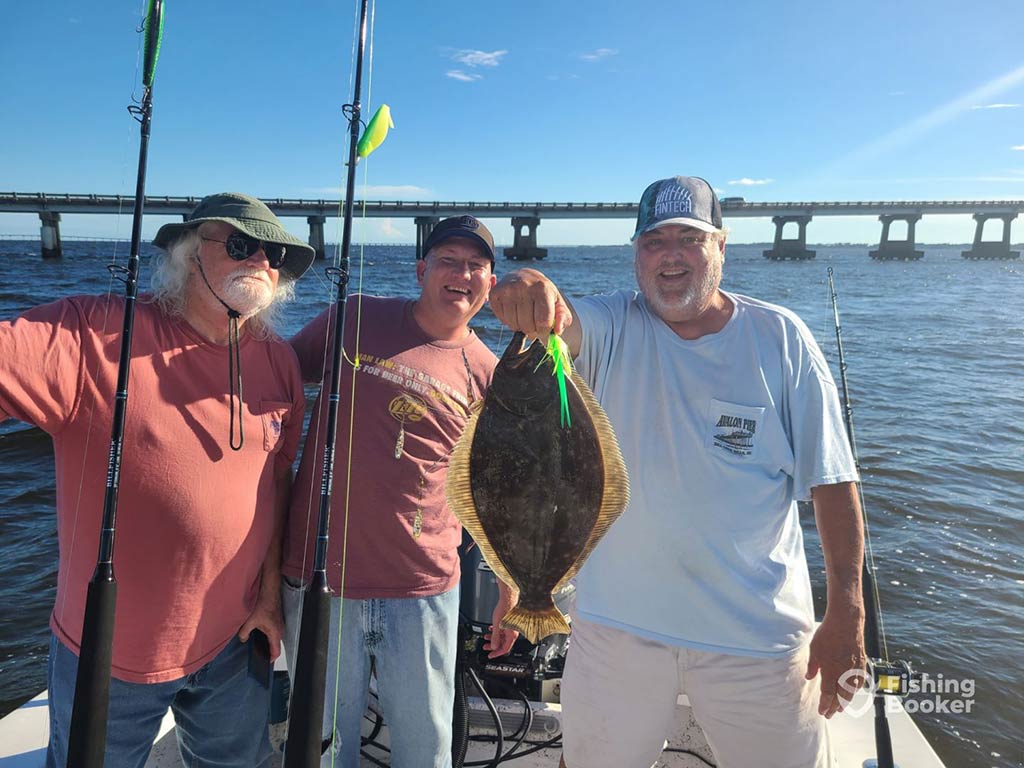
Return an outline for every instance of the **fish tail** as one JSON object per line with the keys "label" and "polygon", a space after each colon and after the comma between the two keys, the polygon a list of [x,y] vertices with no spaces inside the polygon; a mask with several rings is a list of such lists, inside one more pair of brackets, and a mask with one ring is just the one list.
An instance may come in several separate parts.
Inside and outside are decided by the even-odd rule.
{"label": "fish tail", "polygon": [[536,643],[552,634],[566,634],[570,633],[570,627],[561,611],[552,602],[550,607],[539,610],[530,609],[519,606],[512,608],[501,621],[501,627],[509,629],[517,630],[532,643]]}

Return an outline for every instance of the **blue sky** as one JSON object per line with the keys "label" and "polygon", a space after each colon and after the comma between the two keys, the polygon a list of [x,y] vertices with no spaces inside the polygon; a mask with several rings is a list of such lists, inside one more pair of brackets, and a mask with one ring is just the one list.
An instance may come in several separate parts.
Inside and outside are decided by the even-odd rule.
{"label": "blue sky", "polygon": [[[391,105],[396,128],[356,176],[370,199],[513,201],[636,201],[647,182],[676,173],[704,175],[722,194],[760,201],[948,199],[1024,199],[1024,5],[1018,0],[987,0],[969,7],[949,0],[865,0],[861,3],[763,2],[696,3],[673,0],[628,4],[608,0],[520,2],[377,0],[367,117],[382,101]],[[166,0],[166,30],[157,76],[147,193],[181,195],[236,190],[267,197],[338,197],[343,180],[348,133],[339,107],[350,100],[354,1]],[[134,190],[138,129],[124,109],[138,80],[140,1],[6,3],[0,41],[0,191],[129,194]],[[632,229],[630,221],[544,221],[539,230],[540,245],[625,243]],[[816,218],[808,230],[811,241],[878,241],[877,219]],[[918,224],[919,242],[965,242],[974,235],[971,218],[936,216]],[[63,235],[129,235],[130,213],[121,217],[65,216]],[[361,235],[368,242],[413,242],[411,220],[369,220]],[[731,219],[734,242],[771,240],[773,228],[769,220]],[[37,216],[0,214],[0,234],[38,234]],[[499,243],[512,239],[508,221],[489,221]],[[151,235],[164,219],[149,216],[143,233]],[[1023,218],[1014,225],[1013,240],[1024,241]],[[305,221],[291,220],[288,227],[305,237]]]}

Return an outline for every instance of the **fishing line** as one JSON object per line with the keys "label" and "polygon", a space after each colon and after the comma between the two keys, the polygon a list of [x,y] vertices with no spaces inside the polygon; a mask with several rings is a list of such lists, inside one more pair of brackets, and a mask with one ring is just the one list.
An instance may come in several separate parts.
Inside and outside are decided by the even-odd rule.
{"label": "fishing line", "polygon": [[[340,271],[341,247],[341,231],[344,223],[343,212],[344,198],[339,195],[335,225],[336,239],[331,260],[332,268],[325,271],[327,275],[321,276],[319,272],[314,272],[325,294],[327,309],[326,327],[328,331],[324,336],[322,349],[321,384],[327,372],[327,363],[330,350],[330,330],[335,324],[337,283],[335,277]],[[359,13],[359,1],[353,3],[352,39],[347,93],[352,93],[355,70],[358,37]],[[307,505],[301,571],[304,581],[308,560],[308,545],[312,519],[313,495],[312,491],[314,480],[311,476],[309,498]],[[310,421],[310,426],[314,431],[313,448],[318,447],[326,404],[321,396],[318,410]],[[293,640],[296,647],[303,609],[300,603],[298,616],[299,622],[295,629]],[[339,189],[344,190],[344,174]],[[343,347],[343,358],[348,359]]]}
{"label": "fishing line", "polygon": [[[886,663],[890,663],[880,593],[876,576],[878,572],[875,559],[869,519],[865,502],[862,479],[856,483],[864,529],[865,546],[871,574],[871,588],[875,602],[879,636],[883,658]],[[848,386],[845,357],[843,353],[841,331],[834,287],[831,283],[832,269],[830,266],[828,272],[830,278],[829,295],[832,304],[840,373],[851,450],[858,474],[862,472],[853,429],[852,413],[853,409]]]}
{"label": "fishing line", "polygon": [[[358,288],[356,300],[356,325],[354,343],[355,361],[349,360],[352,367],[347,449],[345,473],[345,488],[342,529],[341,561],[339,567],[338,621],[336,636],[338,651],[336,659],[332,711],[332,735],[337,735],[338,695],[341,679],[342,634],[344,618],[344,601],[347,566],[347,555],[352,479],[352,450],[354,443],[357,372],[360,365],[359,355],[361,332],[365,240],[366,198],[366,189],[368,185],[368,167],[364,167],[364,177],[358,273]],[[367,83],[367,105],[369,109],[372,86],[375,0],[370,1],[369,47],[369,61]],[[341,354],[347,360],[343,338],[336,340],[335,344],[341,344]],[[338,752],[332,749],[331,765],[334,766]],[[355,92],[354,105],[359,103],[361,94]],[[353,113],[348,116],[350,120],[358,120],[358,115]],[[356,156],[349,156],[349,163],[356,163]],[[352,38],[357,39],[360,31],[357,27]]]}
{"label": "fishing line", "polygon": [[[349,148],[342,216],[343,231],[341,251],[332,275],[338,289],[332,312],[334,321],[331,372],[325,441],[322,456],[320,498],[318,510],[316,546],[311,580],[303,595],[304,605],[297,649],[296,680],[293,713],[289,727],[289,748],[285,755],[285,768],[298,768],[319,761],[322,750],[322,734],[332,595],[327,574],[330,519],[334,498],[333,479],[335,466],[338,411],[344,366],[345,320],[349,281],[349,255],[352,229],[356,152],[360,119],[362,68],[367,28],[367,0],[359,0],[359,18],[354,38],[358,39],[358,52],[354,71],[353,100],[342,109],[349,120]],[[338,635],[340,640],[344,602],[344,583],[352,469],[351,448],[354,438],[354,425],[350,415],[345,498],[344,502],[341,575],[342,581],[339,599]],[[334,692],[332,739],[337,730],[337,683]],[[352,368],[352,410],[354,411],[356,370]],[[325,383],[322,376],[320,400],[324,404]],[[336,751],[332,750],[331,765],[335,761]],[[340,671],[340,645],[337,666]],[[325,358],[323,374],[328,365]]]}
{"label": "fishing line", "polygon": [[128,109],[141,126],[130,254],[127,267],[113,267],[112,274],[125,282],[124,309],[106,476],[96,567],[88,585],[79,648],[79,657],[67,744],[67,765],[71,768],[99,768],[103,765],[106,742],[117,590],[113,566],[116,518],[124,444],[135,308],[137,302],[140,241],[145,199],[145,185],[152,112],[152,94],[163,29],[162,0],[148,0],[144,24],[145,44],[142,81],[145,86],[140,104]]}
{"label": "fishing line", "polygon": [[[96,401],[95,394],[90,400],[88,408],[87,430],[82,455],[83,456],[74,510],[70,545],[67,556],[69,574],[73,569],[75,546],[78,540],[77,532],[87,463],[85,459],[89,454]],[[108,265],[108,281],[102,326],[103,337],[108,335],[108,324],[112,293],[117,275],[116,270],[109,268],[117,264],[120,229],[125,195],[121,194],[118,198],[118,205],[115,217],[115,234],[113,252],[111,256],[112,265]],[[136,57],[131,89],[131,101],[135,104],[139,103],[136,92],[145,41],[144,24],[136,28],[137,38]],[[122,157],[122,168],[120,188],[123,193],[127,183],[129,156],[128,150],[132,139],[133,121],[127,124],[127,139],[123,146]],[[59,607],[56,611],[59,623],[63,626],[69,589],[64,589]],[[93,372],[92,381],[98,381],[101,361],[97,359]],[[139,13],[140,17],[145,18],[148,0],[141,0]]]}

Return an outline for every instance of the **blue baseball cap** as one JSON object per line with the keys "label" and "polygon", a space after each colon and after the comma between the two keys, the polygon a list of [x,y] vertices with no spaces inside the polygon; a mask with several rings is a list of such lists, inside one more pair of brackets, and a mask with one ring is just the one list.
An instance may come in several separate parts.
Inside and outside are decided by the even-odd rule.
{"label": "blue baseball cap", "polygon": [[637,237],[651,230],[670,224],[685,226],[708,232],[715,232],[722,229],[721,207],[717,195],[707,181],[698,177],[677,176],[656,181],[648,186],[642,196],[639,206],[636,228],[631,240],[635,241]]}
{"label": "blue baseball cap", "polygon": [[490,259],[493,268],[495,259],[493,237],[485,225],[470,214],[447,218],[441,221],[433,228],[424,245],[423,256],[429,253],[432,248],[451,238],[459,237],[467,239],[480,248],[482,253]]}

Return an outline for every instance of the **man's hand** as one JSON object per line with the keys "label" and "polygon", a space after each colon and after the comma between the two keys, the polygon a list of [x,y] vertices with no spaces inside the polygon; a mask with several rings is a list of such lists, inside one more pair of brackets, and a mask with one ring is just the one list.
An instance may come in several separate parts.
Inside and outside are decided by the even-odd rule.
{"label": "man's hand", "polygon": [[519,269],[506,274],[490,292],[489,303],[494,313],[501,322],[514,331],[520,331],[533,338],[545,338],[552,330],[560,336],[573,322],[570,307],[554,284],[539,271],[532,269]]}
{"label": "man's hand", "polygon": [[266,636],[268,640],[271,662],[275,661],[280,654],[281,642],[284,631],[284,627],[280,593],[280,577],[272,584],[268,584],[269,579],[264,577],[257,603],[249,617],[238,632],[238,637],[241,642],[248,642],[251,632],[255,629],[262,631]]}
{"label": "man's hand", "polygon": [[518,631],[501,628],[501,620],[518,601],[518,595],[511,592],[503,583],[499,581],[499,598],[492,615],[492,624],[489,628],[489,632],[485,634],[485,640],[484,649],[488,651],[488,658],[494,658],[505,655],[509,652],[519,635]]}
{"label": "man's hand", "polygon": [[[818,709],[819,713],[827,718],[843,710],[855,693],[865,682],[866,655],[863,644],[864,617],[862,606],[853,606],[848,609],[832,611],[827,610],[823,621],[816,631],[811,642],[806,677],[812,680],[820,671],[821,677],[820,684],[821,692]],[[862,671],[860,675],[850,676],[840,684],[840,678],[850,670]]]}

